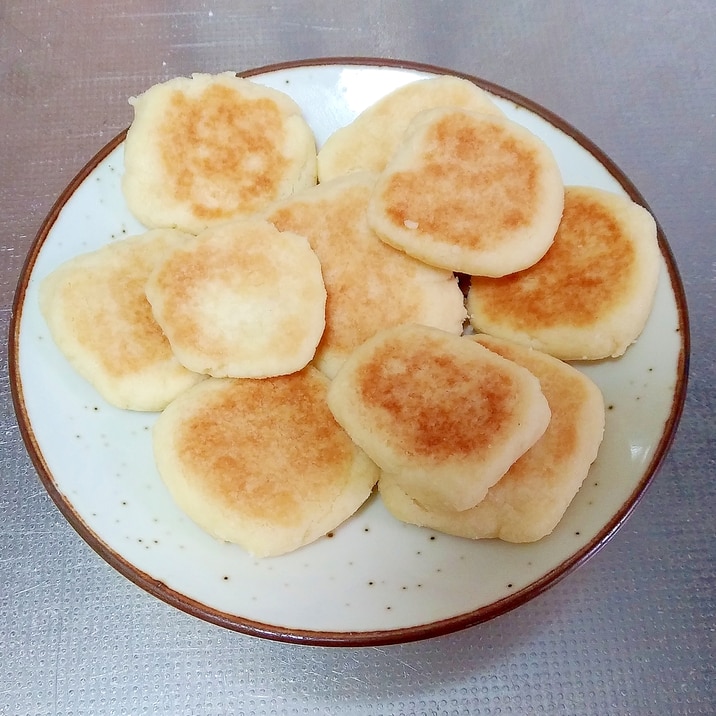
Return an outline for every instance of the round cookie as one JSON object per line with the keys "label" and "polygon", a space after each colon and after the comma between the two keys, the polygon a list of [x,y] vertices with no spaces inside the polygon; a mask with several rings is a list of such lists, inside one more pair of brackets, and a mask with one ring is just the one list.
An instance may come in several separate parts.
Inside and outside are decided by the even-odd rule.
{"label": "round cookie", "polygon": [[179,77],[153,86],[130,101],[134,109],[134,118],[124,142],[124,173],[121,186],[129,209],[146,227],[176,227],[195,234],[207,227],[256,212],[270,202],[316,182],[316,151],[314,137],[297,104],[286,94],[238,77],[231,71],[215,75],[194,73],[191,78]]}
{"label": "round cookie", "polygon": [[542,260],[524,271],[497,279],[472,277],[466,305],[475,330],[523,343],[565,360],[592,360],[622,355],[641,333],[651,310],[658,280],[660,255],[654,219],[646,210],[628,198],[596,188],[571,186],[566,188],[564,214],[552,246]]}
{"label": "round cookie", "polygon": [[501,111],[486,92],[468,80],[448,75],[414,81],[391,92],[370,106],[349,124],[336,130],[326,141],[317,155],[319,181],[324,182],[344,174],[355,171],[382,171],[398,146],[412,118],[421,111],[444,106],[458,107],[488,114],[503,115]]}
{"label": "round cookie", "polygon": [[315,355],[314,364],[329,377],[333,377],[352,351],[378,331],[391,326],[412,322],[432,326],[457,334],[461,334],[466,316],[463,294],[452,271],[431,267],[383,243],[369,227],[366,215],[367,206],[377,175],[370,172],[354,172],[295,194],[274,206],[266,217],[281,230],[289,230],[307,237],[320,261],[327,293],[326,328]]}
{"label": "round cookie", "polygon": [[214,537],[240,545],[254,555],[261,557],[284,554],[320,538],[346,520],[370,495],[378,475],[377,467],[357,448],[333,418],[326,404],[327,378],[311,365],[294,374],[262,380],[210,378],[178,398],[159,416],[153,431],[154,454],[160,475],[180,509]]}
{"label": "round cookie", "polygon": [[414,325],[406,325],[382,331],[367,341],[352,354],[333,380],[328,395],[328,404],[336,419],[384,472],[390,473],[406,492],[426,506],[460,510],[474,506],[524,452],[544,433],[550,419],[550,411],[536,378],[527,370],[472,341],[437,329]]}
{"label": "round cookie", "polygon": [[205,377],[180,365],[155,319],[145,295],[145,284],[149,275],[168,249],[192,236],[170,229],[156,229],[144,234],[113,242],[97,250],[71,259],[56,269],[43,280],[39,293],[40,307],[55,342],[76,371],[92,385],[111,404],[120,408],[141,411],[160,411],[177,395]]}
{"label": "round cookie", "polygon": [[372,227],[385,242],[429,264],[472,275],[500,276],[524,269],[540,259],[552,243],[563,209],[563,185],[559,168],[548,146],[523,126],[504,117],[483,114],[452,108],[439,108],[419,113],[411,123],[398,149],[379,178],[369,206],[368,217]]}
{"label": "round cookie", "polygon": [[319,260],[304,237],[288,232],[280,232],[270,223],[257,217],[212,227],[171,249],[149,277],[145,290],[156,320],[164,331],[178,360],[191,370],[217,377],[242,377],[259,378],[289,373],[301,369],[312,359],[324,329],[326,295]]}

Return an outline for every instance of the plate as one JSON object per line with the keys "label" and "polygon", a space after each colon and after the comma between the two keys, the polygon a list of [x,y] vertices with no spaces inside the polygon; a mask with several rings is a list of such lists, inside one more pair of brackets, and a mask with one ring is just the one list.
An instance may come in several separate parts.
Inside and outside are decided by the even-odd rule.
{"label": "plate", "polygon": [[[64,260],[144,229],[127,211],[121,191],[124,132],[93,157],[57,200],[31,247],[15,296],[9,348],[13,400],[23,438],[45,488],[71,525],[109,564],[146,591],[190,614],[229,629],[274,640],[319,645],[371,645],[397,643],[437,636],[481,623],[527,602],[593,555],[623,523],[654,476],[672,440],[683,407],[688,363],[688,321],[683,288],[667,242],[660,231],[661,272],[654,308],[643,334],[621,359],[578,366],[601,386],[608,408],[604,442],[586,481],[554,533],[535,544],[517,545],[492,540],[470,541],[400,523],[388,514],[377,495],[331,535],[288,555],[261,560],[205,534],[177,509],[160,480],[152,456],[151,429],[157,415],[122,411],[109,406],[74,372],[53,343],[38,308],[37,283]],[[431,66],[363,59],[318,60],[265,67],[245,74],[257,82],[287,92],[302,108],[319,144],[385,93],[411,81],[451,71]],[[625,194],[644,204],[635,187],[596,146],[558,117],[530,101],[496,85],[470,77],[489,92],[507,115],[537,134],[553,149],[566,184],[586,184]]]}

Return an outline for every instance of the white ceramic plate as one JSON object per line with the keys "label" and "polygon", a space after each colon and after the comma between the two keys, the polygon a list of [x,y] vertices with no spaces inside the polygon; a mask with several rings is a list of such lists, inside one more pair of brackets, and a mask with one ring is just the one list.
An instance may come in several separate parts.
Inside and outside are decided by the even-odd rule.
{"label": "white ceramic plate", "polygon": [[[21,430],[42,482],[69,522],[102,557],[136,584],[178,608],[225,627],[268,638],[305,643],[351,645],[386,644],[434,636],[479,623],[528,601],[594,553],[618,529],[652,478],[671,441],[684,401],[688,356],[688,325],[683,290],[669,249],[661,234],[662,266],[655,307],[644,333],[622,359],[581,366],[600,386],[608,406],[606,432],[600,454],[582,488],[555,533],[535,544],[515,545],[494,541],[469,541],[402,524],[390,516],[376,496],[332,535],[289,555],[260,561],[235,546],[219,543],[201,531],[175,507],[159,478],[153,462],[150,431],[157,415],[126,412],[110,407],[73,371],[53,343],[38,309],[38,282],[64,260],[143,229],[127,211],[120,188],[124,135],[118,136],[90,162],[60,197],[34,242],[17,290],[10,342],[10,356],[13,396]],[[249,73],[255,81],[285,91],[301,105],[319,143],[379,97],[404,83],[445,70],[412,64],[344,59],[312,61],[266,68]],[[643,203],[635,188],[597,148],[564,122],[533,103],[497,86],[472,78],[492,93],[505,112],[541,137],[553,149],[567,184],[587,184],[626,194]]]}

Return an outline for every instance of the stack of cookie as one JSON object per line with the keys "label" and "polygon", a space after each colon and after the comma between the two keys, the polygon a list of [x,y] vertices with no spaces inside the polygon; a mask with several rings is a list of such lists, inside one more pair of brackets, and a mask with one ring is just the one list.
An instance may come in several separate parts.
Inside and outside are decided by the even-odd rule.
{"label": "stack of cookie", "polygon": [[399,519],[467,537],[530,541],[548,534],[560,519],[596,456],[604,428],[604,406],[598,388],[566,360],[617,357],[637,338],[647,319],[655,293],[659,256],[654,220],[643,208],[620,196],[587,187],[564,187],[557,162],[545,142],[503,114],[488,94],[467,80],[446,76],[414,82],[388,95],[331,136],[320,150],[298,106],[285,94],[224,73],[172,79],[131,100],[136,116],[126,136],[123,188],[129,210],[148,228],[145,234],[115,242],[61,266],[42,283],[41,304],[53,337],[72,365],[111,403],[122,409],[160,411],[153,436],[158,471],[179,506],[207,531],[261,556],[291,552],[339,526],[368,498],[377,482],[386,507]]}

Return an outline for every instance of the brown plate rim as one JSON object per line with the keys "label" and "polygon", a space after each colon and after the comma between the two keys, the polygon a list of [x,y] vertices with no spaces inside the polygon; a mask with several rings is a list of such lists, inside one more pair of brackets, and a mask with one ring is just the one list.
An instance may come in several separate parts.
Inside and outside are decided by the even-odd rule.
{"label": "brown plate rim", "polygon": [[[178,592],[135,566],[104,543],[58,489],[35,436],[25,405],[19,370],[19,333],[23,306],[29,280],[39,253],[62,209],[88,176],[126,137],[126,128],[112,139],[89,160],[58,197],[37,233],[21,270],[13,301],[8,340],[9,375],[12,399],[21,435],[32,462],[45,489],[62,514],[83,540],[112,567],[140,588],[176,608],[202,620],[244,634],[280,642],[320,646],[378,646],[404,643],[442,636],[483,623],[523,605],[557,583],[599,551],[616,533],[633,511],[657,473],[674,439],[684,406],[688,377],[690,349],[690,331],[685,290],[672,252],[661,226],[657,223],[658,243],[665,262],[677,306],[681,344],[675,389],[670,412],[656,450],[640,481],[622,507],[589,543],[540,578],[514,594],[470,612],[442,620],[391,630],[342,632],[303,630],[258,622],[211,608]],[[582,133],[558,115],[532,100],[494,83],[470,74],[435,65],[405,60],[370,57],[346,57],[332,56],[281,62],[238,72],[241,77],[252,77],[282,70],[319,66],[355,65],[454,75],[471,81],[490,92],[529,110],[571,137],[600,162],[634,201],[649,209],[643,197],[628,177],[606,154]]]}

